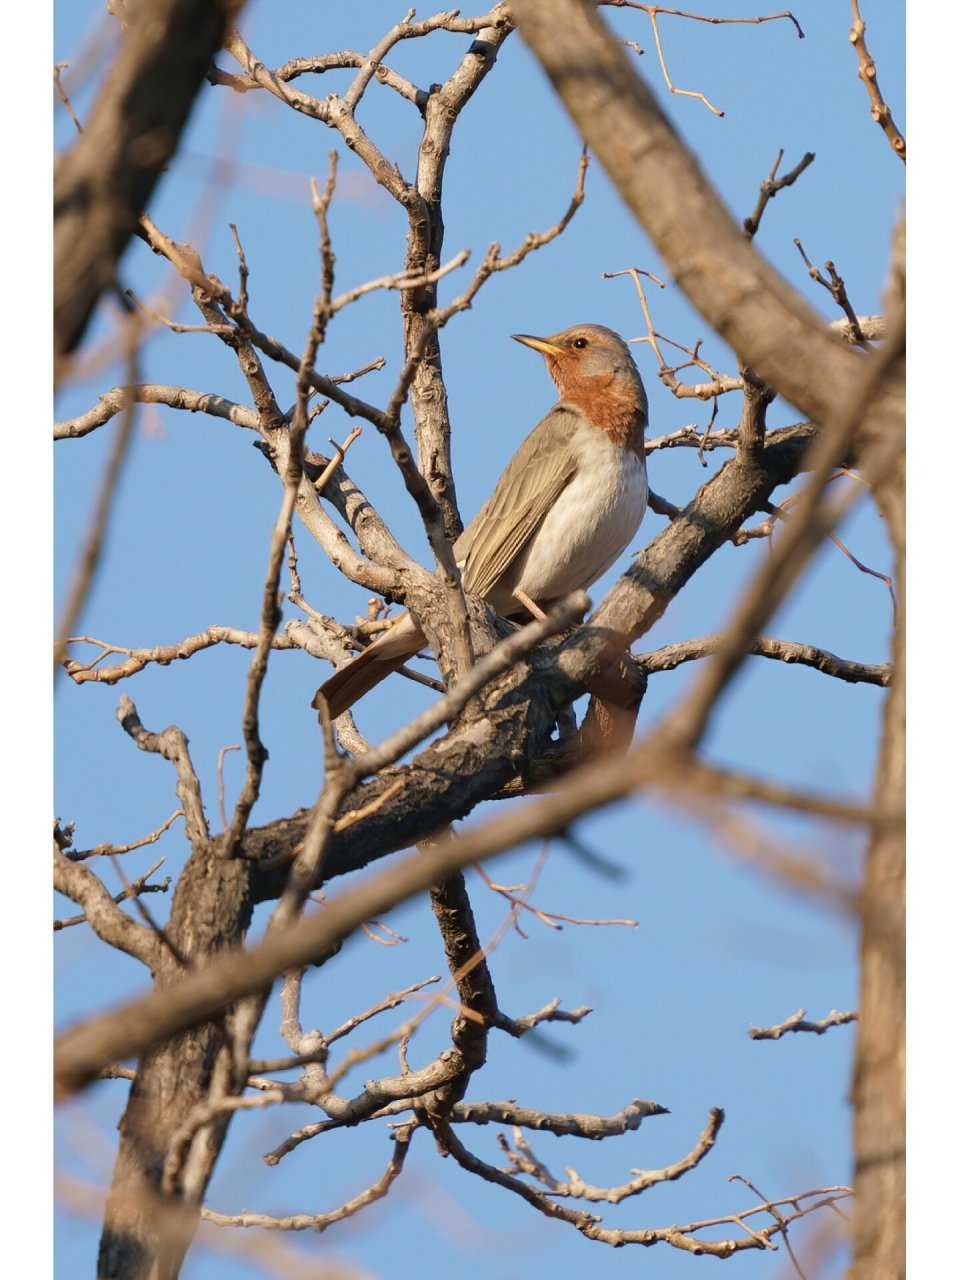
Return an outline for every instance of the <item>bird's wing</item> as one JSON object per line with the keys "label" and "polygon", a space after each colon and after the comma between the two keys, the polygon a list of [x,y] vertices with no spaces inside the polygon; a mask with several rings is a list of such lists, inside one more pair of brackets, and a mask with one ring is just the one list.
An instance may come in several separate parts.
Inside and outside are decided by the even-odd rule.
{"label": "bird's wing", "polygon": [[462,567],[463,585],[467,591],[482,596],[488,595],[524,548],[577,470],[577,456],[570,442],[578,426],[579,412],[557,404],[530,433],[506,467],[491,496],[466,528],[454,547],[455,557]]}

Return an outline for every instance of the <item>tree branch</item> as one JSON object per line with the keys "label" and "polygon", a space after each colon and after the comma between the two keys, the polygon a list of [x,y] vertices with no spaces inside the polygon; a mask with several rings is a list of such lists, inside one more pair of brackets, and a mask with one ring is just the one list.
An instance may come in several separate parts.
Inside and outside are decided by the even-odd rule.
{"label": "tree branch", "polygon": [[187,738],[180,729],[172,726],[159,733],[151,733],[144,728],[134,705],[126,694],[121,694],[116,716],[124,730],[136,743],[141,750],[161,755],[175,766],[178,780],[176,792],[184,812],[185,830],[192,847],[196,850],[204,849],[209,843],[210,835],[204,811],[199,782],[189,755]]}
{"label": "tree branch", "polygon": [[879,88],[876,65],[867,48],[865,40],[866,25],[861,18],[858,0],[851,0],[853,23],[849,38],[855,49],[858,60],[858,75],[866,87],[870,101],[872,118],[880,125],[894,152],[906,164],[906,141],[893,120],[891,109],[885,101]]}
{"label": "tree branch", "polygon": [[858,1021],[858,1014],[854,1012],[840,1012],[832,1010],[823,1020],[812,1022],[805,1019],[806,1009],[800,1008],[796,1013],[779,1024],[767,1027],[750,1027],[749,1037],[754,1040],[778,1040],[787,1032],[810,1032],[820,1036],[833,1027]]}
{"label": "tree branch", "polygon": [[[139,960],[152,970],[157,966],[159,943],[154,931],[132,920],[117,904],[136,894],[126,891],[113,898],[100,880],[90,869],[70,861],[56,846],[54,852],[54,888],[82,907],[84,915],[75,920],[55,922],[54,927],[64,927],[86,919],[101,940]],[[150,886],[156,892],[161,886]]]}
{"label": "tree branch", "polygon": [[58,161],[55,172],[54,303],[55,351],[61,359],[76,349],[101,292],[112,282],[117,263],[158,180],[173,155],[210,62],[221,45],[227,21],[237,13],[243,0],[225,0],[214,5],[207,0],[149,0],[123,7],[124,34],[119,52],[82,135]]}
{"label": "tree branch", "polygon": [[[790,664],[794,663],[811,667],[827,675],[852,683],[862,682],[885,687],[890,685],[892,668],[889,663],[879,664],[866,664],[840,658],[826,650],[811,645],[760,636],[748,648],[747,653]],[[649,674],[672,670],[683,663],[715,654],[723,643],[724,633],[711,635],[672,644],[646,654],[632,655],[632,660],[637,663]]]}

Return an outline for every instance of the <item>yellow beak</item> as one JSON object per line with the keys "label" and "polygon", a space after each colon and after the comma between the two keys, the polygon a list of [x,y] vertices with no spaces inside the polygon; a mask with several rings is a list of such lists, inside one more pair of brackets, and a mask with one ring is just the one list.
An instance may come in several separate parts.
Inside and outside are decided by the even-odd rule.
{"label": "yellow beak", "polygon": [[560,356],[564,354],[564,350],[542,338],[524,334],[515,334],[511,335],[513,339],[546,355]]}

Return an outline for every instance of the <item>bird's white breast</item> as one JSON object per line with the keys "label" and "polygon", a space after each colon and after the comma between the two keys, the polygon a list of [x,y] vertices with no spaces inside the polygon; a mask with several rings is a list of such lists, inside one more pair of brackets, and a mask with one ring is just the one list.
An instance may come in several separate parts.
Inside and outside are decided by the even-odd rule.
{"label": "bird's white breast", "polygon": [[613,444],[605,433],[585,421],[570,443],[578,455],[577,472],[548,513],[517,566],[519,575],[509,574],[514,584],[534,600],[545,602],[592,584],[613,564],[636,533],[645,512],[648,492],[645,461],[631,450]]}

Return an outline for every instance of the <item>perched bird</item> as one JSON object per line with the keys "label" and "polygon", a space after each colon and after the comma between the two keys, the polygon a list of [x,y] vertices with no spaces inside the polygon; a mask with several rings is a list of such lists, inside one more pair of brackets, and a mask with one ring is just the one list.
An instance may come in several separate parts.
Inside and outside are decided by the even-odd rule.
{"label": "perched bird", "polygon": [[[582,323],[545,338],[516,334],[514,339],[542,353],[561,398],[526,438],[505,469],[492,494],[455,543],[454,552],[465,591],[482,597],[500,616],[516,619],[545,609],[574,590],[587,588],[611,566],[633,537],[644,515],[648,495],[643,435],[647,420],[647,399],[639,373],[626,343],[608,327]],[[425,645],[426,638],[415,616],[409,612],[322,685],[313,702],[324,699],[334,719]]]}

